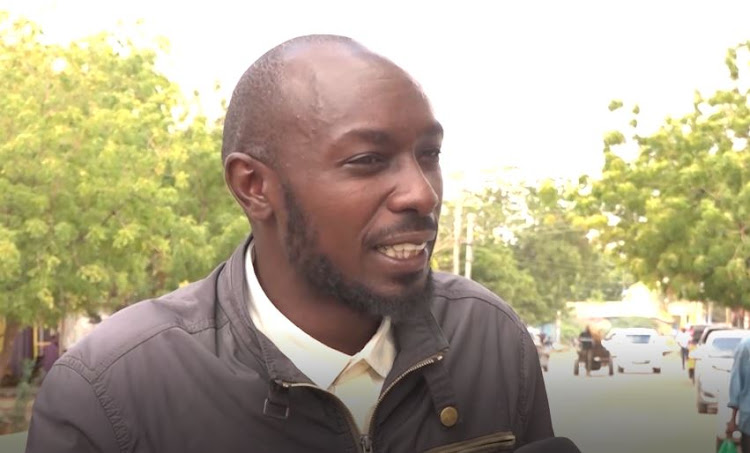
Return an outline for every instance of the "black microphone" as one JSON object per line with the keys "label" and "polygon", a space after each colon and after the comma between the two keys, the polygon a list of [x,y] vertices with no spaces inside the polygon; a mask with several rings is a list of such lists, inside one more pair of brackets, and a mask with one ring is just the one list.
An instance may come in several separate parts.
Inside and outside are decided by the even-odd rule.
{"label": "black microphone", "polygon": [[553,437],[542,440],[532,442],[521,447],[514,452],[518,453],[582,453],[570,439],[562,437]]}

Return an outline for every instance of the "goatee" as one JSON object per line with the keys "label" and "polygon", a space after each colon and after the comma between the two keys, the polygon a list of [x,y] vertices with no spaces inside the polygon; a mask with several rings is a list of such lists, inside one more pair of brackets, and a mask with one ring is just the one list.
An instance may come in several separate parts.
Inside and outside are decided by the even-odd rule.
{"label": "goatee", "polygon": [[316,233],[296,199],[291,189],[287,184],[282,184],[288,217],[285,242],[287,246],[287,258],[291,264],[313,289],[321,295],[333,297],[358,312],[379,317],[389,316],[394,322],[428,312],[434,288],[432,270],[428,269],[424,284],[415,283],[422,278],[423,272],[404,275],[400,282],[408,289],[397,295],[385,295],[379,293],[360,282],[346,278],[326,255],[318,251]]}

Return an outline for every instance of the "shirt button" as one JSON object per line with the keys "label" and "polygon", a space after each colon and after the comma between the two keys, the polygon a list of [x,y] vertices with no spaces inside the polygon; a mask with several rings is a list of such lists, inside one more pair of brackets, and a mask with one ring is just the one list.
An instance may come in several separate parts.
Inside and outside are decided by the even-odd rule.
{"label": "shirt button", "polygon": [[441,410],[440,415],[440,420],[443,426],[450,428],[456,424],[458,420],[458,412],[456,408],[452,406],[447,406]]}

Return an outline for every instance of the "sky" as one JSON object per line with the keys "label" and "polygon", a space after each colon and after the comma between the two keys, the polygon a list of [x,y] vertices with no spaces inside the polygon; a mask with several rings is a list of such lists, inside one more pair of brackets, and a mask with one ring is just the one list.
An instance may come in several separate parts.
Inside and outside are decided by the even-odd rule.
{"label": "sky", "polygon": [[[691,111],[694,90],[709,94],[730,84],[723,62],[727,48],[750,39],[750,1],[627,0],[595,1],[385,1],[235,1],[0,0],[0,8],[26,17],[40,24],[48,39],[62,42],[141,21],[138,32],[146,36],[165,36],[172,49],[158,64],[187,94],[198,89],[206,112],[215,112],[220,97],[228,98],[241,73],[264,52],[289,38],[310,33],[346,34],[400,64],[422,84],[446,133],[441,157],[448,195],[464,188],[474,189],[498,180],[574,179],[583,174],[597,175],[602,167],[602,137],[608,129],[627,129],[628,115],[607,111],[611,99],[623,100],[628,111],[636,104],[640,106],[639,133],[654,131],[667,116],[678,117]],[[221,88],[216,93],[212,90],[217,81]]]}

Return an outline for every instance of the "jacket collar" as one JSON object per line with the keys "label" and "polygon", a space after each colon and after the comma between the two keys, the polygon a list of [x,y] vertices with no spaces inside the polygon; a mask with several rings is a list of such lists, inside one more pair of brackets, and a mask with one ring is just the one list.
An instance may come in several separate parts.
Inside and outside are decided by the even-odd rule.
{"label": "jacket collar", "polygon": [[[255,327],[250,318],[247,303],[250,296],[246,282],[245,252],[252,239],[251,234],[236,249],[219,274],[217,284],[217,302],[226,315],[233,328],[233,332],[241,344],[265,365],[270,380],[275,381],[312,383],[288,358],[286,358],[272,342]],[[398,352],[391,371],[385,381],[384,387],[388,386],[399,376],[418,363],[447,350],[448,343],[432,313],[428,312],[393,324],[394,335]]]}

